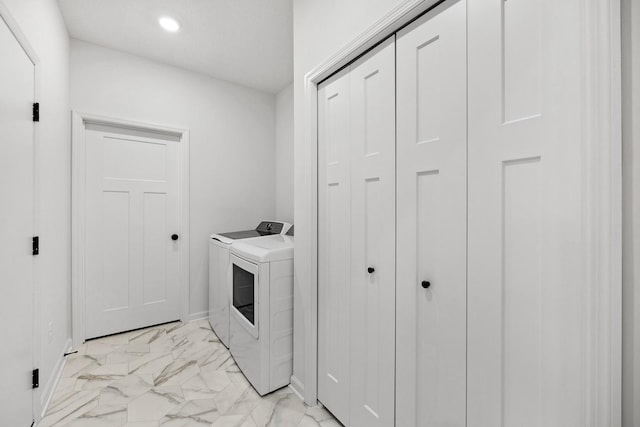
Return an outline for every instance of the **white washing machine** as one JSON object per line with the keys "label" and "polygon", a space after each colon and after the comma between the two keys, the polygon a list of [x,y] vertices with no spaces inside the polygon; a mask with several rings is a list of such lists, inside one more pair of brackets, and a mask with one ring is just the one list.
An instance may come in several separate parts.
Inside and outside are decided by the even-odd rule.
{"label": "white washing machine", "polygon": [[293,361],[293,269],[294,247],[292,231],[289,235],[281,235],[236,242],[231,246],[231,261],[230,278],[232,282],[232,297],[230,327],[230,351],[236,363],[249,381],[261,396],[289,384],[292,373]]}
{"label": "white washing machine", "polygon": [[229,348],[229,317],[230,293],[231,285],[229,279],[230,255],[229,248],[234,241],[286,233],[292,227],[289,223],[274,221],[263,221],[253,230],[219,233],[211,235],[209,239],[209,321],[212,328],[223,344]]}

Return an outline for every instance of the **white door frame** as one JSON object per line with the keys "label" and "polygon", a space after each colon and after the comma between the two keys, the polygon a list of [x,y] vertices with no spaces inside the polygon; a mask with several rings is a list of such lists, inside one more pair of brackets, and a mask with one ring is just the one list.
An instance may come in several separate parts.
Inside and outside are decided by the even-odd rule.
{"label": "white door frame", "polygon": [[[583,162],[585,188],[584,219],[586,224],[584,254],[587,267],[585,333],[590,351],[585,356],[588,369],[585,373],[585,385],[588,397],[585,403],[585,418],[588,426],[604,425],[619,427],[621,423],[621,317],[621,172],[621,73],[620,0],[584,0],[581,16],[575,17],[582,22],[585,78],[583,82],[584,94],[582,102],[584,147]],[[309,299],[301,305],[310,307],[305,334],[305,382],[304,386],[293,376],[292,383],[303,396],[306,404],[317,405],[318,297],[318,144],[317,100],[319,83],[398,30],[413,19],[438,4],[439,0],[403,0],[398,6],[372,25],[342,49],[307,73],[304,78],[303,129],[302,142],[310,151],[306,167],[310,174],[309,199],[311,206],[309,214],[301,220],[310,226],[308,232],[299,244],[307,243],[297,250],[297,254],[309,254],[309,270],[296,265],[297,275],[301,282],[309,283]]]}
{"label": "white door frame", "polygon": [[72,246],[71,250],[72,274],[72,329],[73,347],[76,348],[86,340],[85,319],[85,219],[84,213],[85,199],[85,133],[87,124],[96,124],[155,133],[162,135],[167,135],[180,138],[180,186],[181,190],[180,203],[180,215],[182,250],[179,278],[183,281],[180,285],[180,305],[181,321],[187,322],[189,317],[189,177],[189,131],[185,129],[175,128],[149,123],[139,122],[72,111]]}

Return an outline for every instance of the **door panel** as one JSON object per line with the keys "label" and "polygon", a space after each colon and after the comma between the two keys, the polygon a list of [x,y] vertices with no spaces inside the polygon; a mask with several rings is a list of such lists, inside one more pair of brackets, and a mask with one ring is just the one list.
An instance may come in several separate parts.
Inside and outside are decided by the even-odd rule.
{"label": "door panel", "polygon": [[[131,267],[129,251],[130,241],[129,234],[130,226],[129,219],[131,215],[130,211],[131,197],[130,192],[118,191],[104,191],[102,200],[103,216],[101,243],[103,251],[102,255],[107,262],[106,266],[102,270],[104,287],[100,290],[102,303],[106,309],[113,310],[120,308],[127,308],[130,304],[130,289],[129,272]],[[88,292],[88,300],[91,301],[94,293]]]}
{"label": "door panel", "polygon": [[31,245],[34,227],[34,127],[31,110],[34,97],[34,66],[4,22],[0,17],[0,52],[2,59],[0,70],[0,223],[2,239],[0,243],[0,321],[1,327],[0,340],[3,344],[0,349],[0,377],[2,381],[0,388],[0,424],[8,426],[27,427],[33,422],[31,375],[34,364],[33,359],[34,305],[33,260]]}
{"label": "door panel", "polygon": [[[385,427],[394,424],[395,346],[395,334],[395,75],[395,37],[392,37],[351,66],[350,87],[351,209],[351,322],[351,340],[350,367],[351,373],[350,426]],[[374,268],[370,274],[367,268]]]}
{"label": "door panel", "polygon": [[[466,1],[446,2],[397,34],[397,242],[396,425],[404,427],[465,426],[466,420],[466,225],[467,170],[466,63]],[[431,284],[426,288],[422,286],[423,281]]]}
{"label": "door panel", "polygon": [[108,127],[88,125],[85,133],[86,149],[86,221],[86,338],[96,337],[179,319],[179,283],[180,241],[171,241],[170,234],[179,233],[179,142],[173,138],[163,139],[158,136]]}
{"label": "door panel", "polygon": [[576,427],[586,425],[584,403],[588,401],[584,390],[585,354],[590,353],[585,338],[584,244],[581,122],[582,48],[580,23],[581,1],[520,0],[516,1],[480,0],[469,3],[469,155],[468,364],[468,427]]}
{"label": "door panel", "polygon": [[541,252],[540,238],[541,234],[540,199],[540,158],[534,158],[503,163],[503,186],[504,190],[503,203],[504,246],[502,300],[502,318],[503,340],[501,352],[504,396],[504,407],[503,418],[505,425],[540,426],[541,386],[537,364],[540,359],[542,314],[543,310],[541,298],[542,294],[540,270]]}
{"label": "door panel", "polygon": [[319,234],[318,249],[318,309],[319,313],[318,336],[318,399],[339,419],[348,424],[349,420],[350,332],[350,222],[351,217],[350,200],[350,137],[349,108],[350,93],[348,69],[334,77],[320,88],[318,94],[319,136],[318,219]]}
{"label": "door panel", "polygon": [[150,193],[143,193],[143,263],[144,267],[143,284],[143,303],[148,304],[160,302],[166,300],[168,287],[166,262],[166,240],[169,232],[166,215],[158,215],[158,213],[167,212],[169,199],[166,193]]}

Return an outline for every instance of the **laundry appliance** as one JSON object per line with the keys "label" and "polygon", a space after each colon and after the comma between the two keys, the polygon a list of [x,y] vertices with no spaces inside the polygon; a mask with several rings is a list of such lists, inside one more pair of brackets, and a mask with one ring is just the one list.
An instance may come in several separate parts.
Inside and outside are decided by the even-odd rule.
{"label": "laundry appliance", "polygon": [[292,373],[293,361],[293,268],[294,252],[293,229],[288,235],[278,235],[236,242],[231,247],[231,260],[230,277],[232,284],[232,297],[230,327],[230,351],[237,365],[259,394],[263,395],[289,384]]}
{"label": "laundry appliance", "polygon": [[229,279],[230,255],[229,248],[233,242],[241,240],[286,233],[290,228],[292,224],[276,221],[262,221],[255,229],[251,230],[217,233],[210,236],[209,241],[209,321],[212,328],[222,343],[229,348],[229,313],[231,286]]}

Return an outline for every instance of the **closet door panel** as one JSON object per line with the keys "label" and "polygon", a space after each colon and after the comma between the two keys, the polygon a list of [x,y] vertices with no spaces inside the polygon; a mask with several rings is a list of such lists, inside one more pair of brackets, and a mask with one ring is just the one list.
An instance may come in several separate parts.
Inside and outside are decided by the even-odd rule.
{"label": "closet door panel", "polygon": [[351,202],[352,210],[351,233],[351,378],[351,427],[386,427],[394,425],[395,349],[395,87],[395,36],[391,38],[351,66]]}
{"label": "closet door panel", "polygon": [[399,33],[397,43],[397,282],[396,425],[400,427],[417,427],[466,426],[466,203],[467,191],[466,40],[466,2],[461,0],[444,3]]}
{"label": "closet door panel", "polygon": [[583,6],[579,0],[475,0],[469,4],[469,206],[468,315],[468,427],[576,427],[585,425],[585,354],[589,353],[585,336],[584,239],[580,99],[583,80],[580,18]]}
{"label": "closet door panel", "polygon": [[350,101],[349,75],[347,70],[329,79],[327,83],[321,86],[318,93],[319,133],[318,219],[319,223],[318,256],[318,311],[319,315],[318,334],[318,398],[337,418],[348,423],[349,416],[350,336],[350,212]]}

